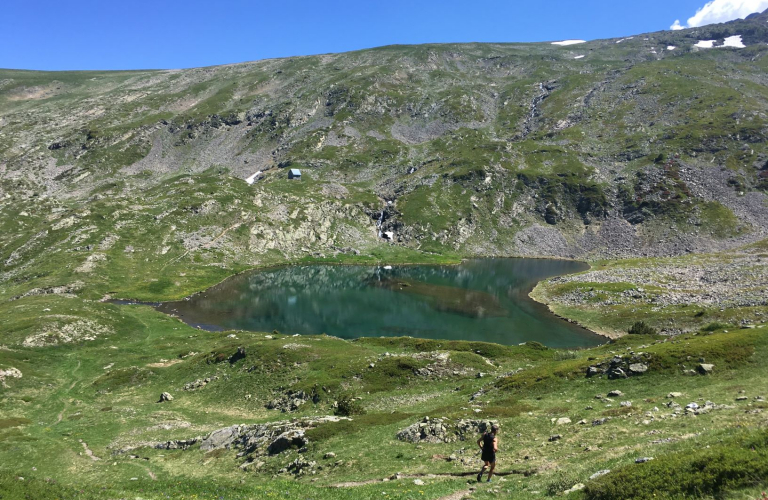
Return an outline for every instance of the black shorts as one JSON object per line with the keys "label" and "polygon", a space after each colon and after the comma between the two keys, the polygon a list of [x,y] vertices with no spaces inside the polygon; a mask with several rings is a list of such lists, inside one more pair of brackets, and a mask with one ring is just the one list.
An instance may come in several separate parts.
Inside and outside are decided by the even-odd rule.
{"label": "black shorts", "polygon": [[481,457],[481,458],[484,462],[495,463],[496,461],[496,456],[495,452],[491,451],[487,452],[483,450]]}

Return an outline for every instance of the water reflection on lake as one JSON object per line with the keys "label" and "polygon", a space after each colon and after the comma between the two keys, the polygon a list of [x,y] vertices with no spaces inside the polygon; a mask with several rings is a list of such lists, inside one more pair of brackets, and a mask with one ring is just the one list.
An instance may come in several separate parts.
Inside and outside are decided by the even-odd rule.
{"label": "water reflection on lake", "polygon": [[185,300],[161,304],[158,309],[178,316],[188,323],[212,330],[235,329],[258,331],[278,331],[288,334],[327,334],[347,338],[367,336],[409,336],[434,339],[475,340],[511,344],[534,340],[553,347],[595,346],[603,341],[601,337],[554,317],[545,307],[532,301],[527,295],[533,286],[543,278],[586,270],[586,264],[569,261],[529,259],[474,259],[455,266],[395,266],[391,269],[375,266],[344,266],[322,265],[291,266],[247,273],[233,277],[202,293]]}

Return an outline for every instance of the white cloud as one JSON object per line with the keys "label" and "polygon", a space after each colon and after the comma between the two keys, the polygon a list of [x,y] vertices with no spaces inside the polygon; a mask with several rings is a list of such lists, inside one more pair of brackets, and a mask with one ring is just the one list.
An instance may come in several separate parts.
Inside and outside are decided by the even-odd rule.
{"label": "white cloud", "polygon": [[768,8],[768,0],[712,0],[696,11],[695,15],[689,18],[686,26],[681,25],[678,19],[669,28],[673,30],[703,26],[709,24],[726,22],[736,19],[743,18],[755,12],[762,12]]}

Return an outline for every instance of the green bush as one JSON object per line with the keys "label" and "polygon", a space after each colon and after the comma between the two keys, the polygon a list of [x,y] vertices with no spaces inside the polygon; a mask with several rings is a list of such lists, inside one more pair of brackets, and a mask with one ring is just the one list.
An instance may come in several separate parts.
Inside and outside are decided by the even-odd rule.
{"label": "green bush", "polygon": [[728,443],[694,451],[680,452],[660,457],[650,462],[625,466],[587,484],[585,495],[588,500],[648,500],[660,497],[690,497],[721,496],[727,490],[758,486],[765,483],[768,473],[768,431],[761,432],[735,439]]}
{"label": "green bush", "polygon": [[340,396],[337,402],[337,407],[334,413],[339,416],[344,416],[361,415],[365,413],[365,411],[359,399],[348,393]]}
{"label": "green bush", "polygon": [[644,335],[655,335],[659,332],[654,328],[646,324],[642,321],[637,321],[629,328],[628,332],[629,334]]}
{"label": "green bush", "polygon": [[718,322],[713,322],[708,324],[701,329],[704,332],[713,332],[715,331],[724,329],[729,327],[729,325],[727,324],[722,323]]}

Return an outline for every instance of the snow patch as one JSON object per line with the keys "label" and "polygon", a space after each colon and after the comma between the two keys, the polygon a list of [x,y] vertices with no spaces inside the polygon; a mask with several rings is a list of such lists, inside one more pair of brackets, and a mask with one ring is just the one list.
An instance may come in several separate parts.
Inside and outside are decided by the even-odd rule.
{"label": "snow patch", "polygon": [[577,55],[579,56],[575,56],[574,59],[580,59],[586,57],[583,55]]}
{"label": "snow patch", "polygon": [[722,47],[741,48],[745,48],[741,35],[733,35],[735,36],[725,37],[723,45],[719,45],[715,46],[716,40],[701,40],[697,42],[694,46],[700,48],[718,48]]}
{"label": "snow patch", "polygon": [[631,40],[635,37],[626,37],[628,38],[623,38],[616,41],[616,44],[622,43],[622,42],[627,40]]}
{"label": "snow patch", "polygon": [[678,47],[674,46],[670,45],[671,46],[667,46],[667,50],[670,51],[674,50]]}
{"label": "snow patch", "polygon": [[735,35],[730,37],[726,37],[724,40],[724,47],[742,48],[746,47],[742,40],[742,35]]}
{"label": "snow patch", "polygon": [[250,185],[252,185],[255,181],[258,176],[262,174],[262,172],[263,171],[259,170],[252,175],[245,179],[246,183]]}
{"label": "snow patch", "polygon": [[586,41],[584,40],[563,40],[565,41],[552,42],[553,45],[565,46],[569,45],[573,45],[577,44],[586,43]]}

